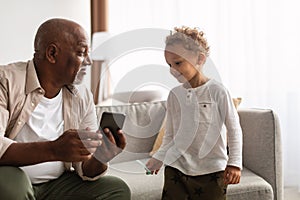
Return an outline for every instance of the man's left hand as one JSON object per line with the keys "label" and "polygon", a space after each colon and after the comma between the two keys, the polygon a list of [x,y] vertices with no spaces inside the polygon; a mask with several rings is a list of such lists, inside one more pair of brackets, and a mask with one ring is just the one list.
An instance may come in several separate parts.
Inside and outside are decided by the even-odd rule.
{"label": "man's left hand", "polygon": [[111,132],[108,128],[103,129],[103,133],[102,144],[99,146],[94,154],[94,157],[98,160],[103,163],[107,163],[117,155],[122,152],[126,145],[126,139],[124,134],[122,130],[119,130],[117,133],[119,140],[118,145],[116,142]]}

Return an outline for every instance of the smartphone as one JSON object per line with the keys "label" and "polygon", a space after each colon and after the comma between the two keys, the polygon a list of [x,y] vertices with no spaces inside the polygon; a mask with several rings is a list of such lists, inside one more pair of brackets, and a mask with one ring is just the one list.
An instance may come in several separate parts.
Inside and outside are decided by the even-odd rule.
{"label": "smartphone", "polygon": [[100,129],[103,129],[108,128],[111,132],[115,140],[117,145],[118,145],[120,141],[118,136],[117,131],[123,128],[124,123],[126,115],[122,113],[121,113],[103,112],[102,115],[100,123]]}

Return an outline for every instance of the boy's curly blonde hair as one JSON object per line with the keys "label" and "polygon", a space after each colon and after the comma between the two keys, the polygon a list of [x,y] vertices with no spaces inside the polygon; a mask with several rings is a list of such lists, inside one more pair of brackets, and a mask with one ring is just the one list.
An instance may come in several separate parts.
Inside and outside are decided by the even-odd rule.
{"label": "boy's curly blonde hair", "polygon": [[170,35],[166,37],[166,42],[165,40],[166,46],[171,45],[175,43],[181,43],[188,50],[192,50],[190,51],[196,52],[200,51],[202,53],[207,57],[209,56],[209,52],[210,48],[208,45],[206,38],[204,36],[204,32],[200,31],[196,28],[192,28],[184,26],[180,27],[175,27],[174,30]]}

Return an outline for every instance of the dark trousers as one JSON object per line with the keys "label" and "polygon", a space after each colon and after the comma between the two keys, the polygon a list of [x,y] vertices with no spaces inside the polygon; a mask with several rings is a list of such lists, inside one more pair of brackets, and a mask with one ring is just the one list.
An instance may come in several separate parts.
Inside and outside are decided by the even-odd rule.
{"label": "dark trousers", "polygon": [[169,166],[165,166],[165,179],[162,197],[162,200],[226,200],[226,195],[227,185],[224,184],[224,171],[217,172],[209,174],[197,176],[189,176],[184,174],[178,170]]}
{"label": "dark trousers", "polygon": [[3,200],[100,200],[104,199],[119,200],[130,200],[130,191],[127,185],[121,179],[110,176],[104,176],[95,181],[83,181],[76,173],[70,172],[66,172],[58,178],[45,183],[37,184],[32,185],[28,177],[20,168],[16,167],[0,166],[0,199]]}

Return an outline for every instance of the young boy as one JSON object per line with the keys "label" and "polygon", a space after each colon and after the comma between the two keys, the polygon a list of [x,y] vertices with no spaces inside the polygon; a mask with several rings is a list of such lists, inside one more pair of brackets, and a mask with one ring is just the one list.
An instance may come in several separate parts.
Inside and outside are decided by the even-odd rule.
{"label": "young boy", "polygon": [[[167,114],[166,129],[162,144],[159,149],[146,164],[152,173],[157,174],[164,162],[165,166],[165,179],[162,199],[195,199],[220,200],[226,199],[226,194],[227,184],[237,184],[240,180],[242,165],[242,133],[237,112],[235,108],[228,90],[220,83],[205,76],[202,71],[203,66],[209,54],[209,47],[202,31],[200,32],[196,29],[192,29],[188,27],[183,27],[179,28],[175,28],[175,32],[170,35],[166,38],[165,57],[166,61],[170,67],[170,73],[183,85],[173,88],[169,94],[167,101]],[[227,156],[227,142],[230,150]],[[227,136],[224,128],[225,126],[227,130]]]}

